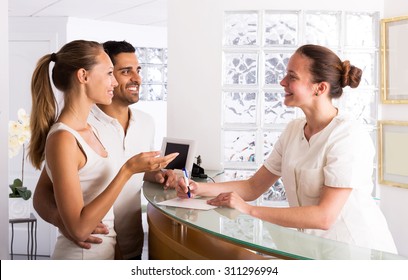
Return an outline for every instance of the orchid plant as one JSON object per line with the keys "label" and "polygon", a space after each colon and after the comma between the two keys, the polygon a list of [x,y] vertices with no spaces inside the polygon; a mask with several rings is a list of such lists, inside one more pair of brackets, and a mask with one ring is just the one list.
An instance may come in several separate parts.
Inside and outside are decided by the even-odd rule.
{"label": "orchid plant", "polygon": [[17,178],[14,180],[13,184],[9,185],[9,186],[12,191],[9,195],[9,197],[20,197],[27,201],[31,196],[31,191],[24,187],[24,177],[25,155],[25,146],[26,142],[30,139],[31,134],[29,125],[30,121],[30,117],[29,116],[24,109],[19,109],[17,113],[18,115],[18,121],[9,121],[9,129],[8,148],[9,158],[12,158],[18,154],[19,154],[21,147],[23,152],[22,159],[22,170],[21,179]]}

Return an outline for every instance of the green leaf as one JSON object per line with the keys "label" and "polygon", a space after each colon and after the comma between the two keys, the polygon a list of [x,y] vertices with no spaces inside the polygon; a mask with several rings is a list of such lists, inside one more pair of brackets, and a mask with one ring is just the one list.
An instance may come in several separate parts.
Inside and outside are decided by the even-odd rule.
{"label": "green leaf", "polygon": [[27,188],[25,187],[17,187],[16,189],[17,191],[20,195],[25,192],[27,192]]}
{"label": "green leaf", "polygon": [[20,194],[23,199],[26,200],[30,199],[32,193],[31,191],[26,189],[24,192],[20,192],[20,189],[19,192]]}
{"label": "green leaf", "polygon": [[13,186],[18,187],[22,187],[23,186],[23,182],[21,180],[17,178],[17,179],[14,180],[13,185]]}
{"label": "green leaf", "polygon": [[22,181],[19,179],[15,179],[13,183],[14,184],[9,185],[9,188],[13,191],[11,192],[13,193],[9,194],[9,197],[17,198],[20,197],[24,199],[24,200],[28,200],[31,196],[32,194],[31,190],[28,190],[27,187],[23,187],[22,185]]}

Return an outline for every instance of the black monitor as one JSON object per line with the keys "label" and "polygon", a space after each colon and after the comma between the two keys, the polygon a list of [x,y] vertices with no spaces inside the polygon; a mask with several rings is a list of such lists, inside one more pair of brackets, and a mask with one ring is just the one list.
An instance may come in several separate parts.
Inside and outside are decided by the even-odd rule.
{"label": "black monitor", "polygon": [[195,153],[195,141],[193,140],[164,137],[162,145],[161,154],[162,156],[170,154],[176,152],[180,153],[174,160],[167,165],[166,169],[177,169],[181,170],[184,168],[190,172],[191,172],[193,166]]}

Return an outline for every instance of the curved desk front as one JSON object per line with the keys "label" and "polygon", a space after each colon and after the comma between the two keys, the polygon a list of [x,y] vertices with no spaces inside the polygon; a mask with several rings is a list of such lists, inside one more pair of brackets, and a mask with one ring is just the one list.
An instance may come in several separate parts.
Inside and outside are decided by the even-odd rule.
{"label": "curved desk front", "polygon": [[296,230],[275,225],[241,213],[236,210],[228,208],[217,208],[213,210],[199,210],[156,205],[159,202],[176,197],[175,190],[163,190],[162,185],[145,182],[143,186],[143,192],[149,203],[147,209],[147,217],[149,228],[149,259],[192,259],[196,260],[203,259],[269,259],[273,258],[284,259],[332,259],[337,260],[354,259],[404,259],[404,257],[380,251],[363,248],[303,233]]}

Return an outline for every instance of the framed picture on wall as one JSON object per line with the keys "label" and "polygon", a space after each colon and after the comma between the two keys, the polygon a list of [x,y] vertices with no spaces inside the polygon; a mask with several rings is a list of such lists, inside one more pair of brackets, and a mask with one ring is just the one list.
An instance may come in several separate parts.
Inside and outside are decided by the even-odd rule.
{"label": "framed picture on wall", "polygon": [[379,121],[379,182],[383,184],[400,187],[408,188],[408,122],[396,121]]}
{"label": "framed picture on wall", "polygon": [[408,103],[408,67],[404,66],[408,63],[408,16],[402,16],[404,17],[399,17],[384,19],[381,20],[381,99],[383,103],[396,104]]}

